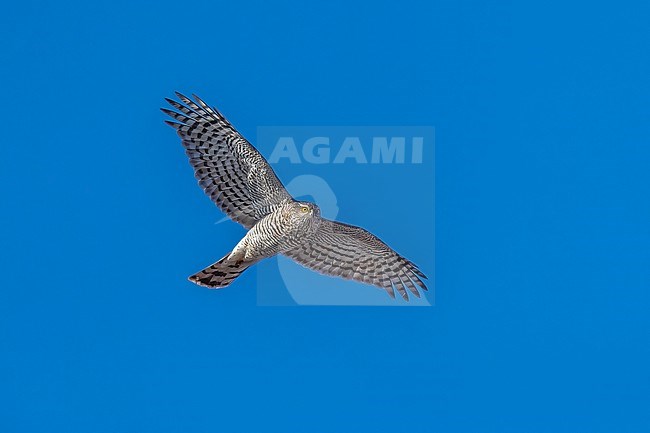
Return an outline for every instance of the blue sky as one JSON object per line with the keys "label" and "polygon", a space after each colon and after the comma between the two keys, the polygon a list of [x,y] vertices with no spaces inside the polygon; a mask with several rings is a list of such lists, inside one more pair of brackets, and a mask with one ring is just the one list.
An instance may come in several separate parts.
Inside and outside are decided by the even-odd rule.
{"label": "blue sky", "polygon": [[[0,430],[4,432],[137,432],[359,431],[638,432],[650,429],[650,315],[650,267],[649,84],[647,3],[619,2],[609,5],[556,2],[490,5],[479,2],[330,2],[314,6],[300,3],[120,2],[51,4],[26,1],[3,6],[0,75],[3,84],[0,237]],[[221,108],[244,135],[255,140],[258,125],[431,125],[436,131],[435,212],[422,212],[391,198],[390,202],[416,224],[435,223],[435,307],[427,308],[319,307],[257,307],[253,273],[225,291],[208,291],[186,282],[187,275],[217,258],[243,234],[235,223],[213,224],[222,216],[197,187],[181,148],[158,109],[174,90],[197,93]],[[365,220],[366,211],[347,204],[346,218],[393,236],[394,226]],[[426,249],[396,238],[413,255],[425,257]]]}

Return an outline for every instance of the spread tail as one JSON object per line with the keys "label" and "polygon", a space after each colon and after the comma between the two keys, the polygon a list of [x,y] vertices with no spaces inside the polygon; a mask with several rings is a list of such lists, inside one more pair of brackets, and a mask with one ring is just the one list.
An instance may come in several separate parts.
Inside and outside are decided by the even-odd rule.
{"label": "spread tail", "polygon": [[217,262],[193,275],[189,277],[189,280],[198,285],[210,288],[221,288],[226,287],[250,266],[254,263],[252,262],[244,262],[240,260],[228,260],[230,253]]}

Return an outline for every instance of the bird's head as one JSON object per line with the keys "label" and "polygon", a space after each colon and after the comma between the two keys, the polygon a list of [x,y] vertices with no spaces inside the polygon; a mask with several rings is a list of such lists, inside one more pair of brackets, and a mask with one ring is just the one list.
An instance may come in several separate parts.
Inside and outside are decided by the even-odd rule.
{"label": "bird's head", "polygon": [[294,201],[287,204],[284,209],[285,217],[291,222],[291,226],[305,234],[317,230],[322,220],[320,216],[320,209],[316,204],[308,202]]}
{"label": "bird's head", "polygon": [[315,217],[320,217],[320,209],[316,204],[308,202],[296,202],[292,205],[294,205],[294,211],[297,217],[301,219],[311,219]]}

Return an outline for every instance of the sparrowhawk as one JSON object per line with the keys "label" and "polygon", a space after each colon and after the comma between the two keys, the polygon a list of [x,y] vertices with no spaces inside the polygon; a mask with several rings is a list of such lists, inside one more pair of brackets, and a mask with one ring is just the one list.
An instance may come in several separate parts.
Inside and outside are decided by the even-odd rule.
{"label": "sparrowhawk", "polygon": [[265,258],[281,254],[312,270],[328,275],[370,284],[386,290],[394,299],[396,289],[404,299],[408,300],[408,290],[419,298],[418,287],[426,291],[425,276],[415,264],[400,255],[375,236],[362,228],[322,218],[318,206],[313,203],[297,201],[290,195],[265,159],[224,117],[217,109],[209,106],[194,94],[192,99],[176,92],[181,103],[166,97],[166,101],[176,110],[161,109],[174,120],[164,121],[176,130],[181,139],[200,186],[216,205],[233,220],[243,225],[248,231],[241,241],[219,261],[189,277],[190,281],[209,288],[220,288],[228,286],[247,268]]}

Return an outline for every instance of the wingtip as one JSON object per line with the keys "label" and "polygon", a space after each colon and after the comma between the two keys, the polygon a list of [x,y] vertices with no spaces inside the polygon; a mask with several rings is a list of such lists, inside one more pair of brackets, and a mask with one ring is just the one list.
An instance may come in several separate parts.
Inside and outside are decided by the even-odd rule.
{"label": "wingtip", "polygon": [[177,115],[179,114],[170,109],[163,107],[161,107],[160,110],[164,113],[168,115],[174,117],[172,116]]}
{"label": "wingtip", "polygon": [[204,107],[204,108],[208,107],[208,104],[200,97],[195,93],[191,93],[191,97],[193,98],[195,102],[200,103],[198,104]]}
{"label": "wingtip", "polygon": [[164,124],[165,123],[175,129],[177,129],[183,126],[183,124],[179,123],[169,120],[164,120]]}
{"label": "wingtip", "polygon": [[175,90],[175,94],[184,104],[193,103],[193,101],[189,98],[180,92],[176,91]]}
{"label": "wingtip", "polygon": [[405,259],[407,266],[417,275],[422,278],[428,279],[428,278],[419,268],[415,263],[410,260],[406,259]]}

